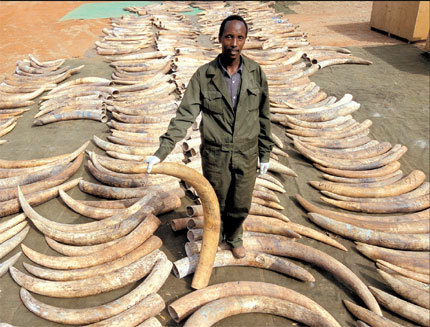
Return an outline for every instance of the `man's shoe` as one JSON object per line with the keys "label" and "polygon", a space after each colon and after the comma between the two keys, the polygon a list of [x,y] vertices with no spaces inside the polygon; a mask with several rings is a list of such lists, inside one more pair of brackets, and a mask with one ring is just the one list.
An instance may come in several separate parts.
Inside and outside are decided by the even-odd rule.
{"label": "man's shoe", "polygon": [[232,248],[232,253],[234,257],[238,259],[242,258],[246,256],[246,250],[244,246],[239,246],[241,247]]}

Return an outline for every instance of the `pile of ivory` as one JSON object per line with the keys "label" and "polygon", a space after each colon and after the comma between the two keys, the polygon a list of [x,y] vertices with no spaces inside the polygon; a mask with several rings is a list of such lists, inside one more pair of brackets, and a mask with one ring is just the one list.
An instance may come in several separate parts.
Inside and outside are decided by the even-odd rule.
{"label": "pile of ivory", "polygon": [[21,186],[22,191],[28,198],[29,202],[33,205],[38,205],[58,196],[59,190],[67,190],[77,185],[81,178],[69,180],[81,166],[85,150],[89,143],[89,141],[73,152],[51,157],[37,159],[23,160],[0,160],[0,217],[11,215],[20,211],[20,206],[18,200],[17,186]]}
{"label": "pile of ivory", "polygon": [[[5,257],[24,240],[30,228],[27,224],[26,217],[23,213],[16,216],[0,223],[0,259],[3,259]],[[18,252],[8,259],[0,263],[0,277],[4,275],[13,264],[20,258],[21,252]]]}
{"label": "pile of ivory", "polygon": [[[426,176],[422,171],[416,170],[405,176],[401,170],[399,160],[408,148],[399,144],[393,146],[388,142],[378,142],[367,137],[372,121],[366,120],[359,125],[350,114],[359,108],[359,104],[353,101],[351,95],[346,94],[341,100],[318,107],[289,109],[283,111],[287,118],[281,123],[291,128],[287,131],[287,135],[292,138],[295,148],[304,156],[314,162],[315,167],[325,172],[322,176],[329,181],[309,181],[311,185],[320,190],[325,196],[320,197],[323,201],[343,209],[374,214],[387,213],[393,214],[418,212],[430,208],[429,183],[425,182]],[[429,221],[428,213],[424,220],[407,224],[405,219],[400,223],[402,219],[379,218],[351,216],[340,218],[331,212],[327,215],[311,211],[307,202],[310,219],[319,226],[346,237],[371,244],[400,249],[419,250],[429,250]]]}
{"label": "pile of ivory", "polygon": [[[16,70],[13,75],[7,77],[0,83],[0,137],[10,132],[16,126],[17,120],[21,114],[31,109],[25,108],[34,104],[33,99],[41,95],[44,91],[52,89],[61,81],[78,72],[83,66],[72,69],[68,66],[60,68],[65,60],[61,59],[43,62],[38,60],[30,54],[28,60],[18,60]],[[0,140],[0,144],[6,143],[6,140]]]}
{"label": "pile of ivory", "polygon": [[[150,175],[146,173],[121,173],[114,170],[116,166],[120,166],[124,163],[130,162],[127,160],[116,159],[94,153],[95,152],[88,152],[90,159],[87,163],[90,173],[108,189],[112,189],[112,197],[116,192],[116,198],[136,198],[149,191],[154,190],[162,191],[163,190],[168,191],[172,190],[183,196],[184,194],[179,185],[179,180],[175,177],[163,175]],[[97,191],[95,186],[93,194],[106,198],[112,198],[100,192],[100,194],[95,194]],[[127,191],[128,195],[134,195],[121,197],[122,190]],[[80,185],[88,184],[86,185],[94,184],[88,182],[86,183],[82,182]],[[81,189],[87,192],[92,192],[82,187]]]}
{"label": "pile of ivory", "polygon": [[[413,278],[405,276],[403,270],[396,266],[381,262],[376,265],[381,268],[376,270],[384,281],[398,296],[393,295],[375,287],[369,286],[369,288],[376,298],[379,303],[386,308],[411,321],[419,324],[422,326],[430,326],[430,298],[429,294],[430,288],[428,276],[426,281],[419,281],[419,276],[413,276]],[[394,271],[389,266],[395,269]]]}
{"label": "pile of ivory", "polygon": [[[154,25],[159,29],[156,33],[156,48],[161,51],[167,51],[174,55],[175,51],[174,48],[178,47],[193,48],[197,48],[197,37],[199,33],[193,26],[188,16],[183,15],[179,13],[175,14],[170,13],[169,8],[163,13],[153,15],[154,19]],[[164,7],[164,5],[159,7]]]}
{"label": "pile of ivory", "polygon": [[357,241],[384,247],[396,249],[411,250],[428,250],[429,216],[429,209],[404,215],[367,216],[361,215],[342,213],[331,210],[321,208],[303,198],[299,195],[296,195],[298,202],[309,212],[308,217],[314,222],[320,226],[333,232],[343,236]]}
{"label": "pile of ivory", "polygon": [[[289,270],[283,268],[280,260],[276,260],[276,256],[283,257],[287,257],[300,260],[327,271],[333,274],[335,279],[342,282],[358,295],[371,311],[379,315],[383,315],[376,300],[367,287],[350,269],[334,258],[323,252],[312,247],[296,242],[294,238],[277,235],[252,232],[246,232],[244,239],[244,246],[250,254],[246,257],[249,261],[245,262],[238,261],[235,265],[251,265],[267,269],[271,264],[276,263],[273,267],[275,270],[298,278],[299,272],[293,265],[289,265]],[[187,270],[191,269],[192,273],[193,261],[197,259],[201,246],[201,241],[196,241],[187,243],[186,250],[188,257],[175,261],[173,270],[175,274],[183,273],[187,274]],[[222,250],[227,248],[218,248],[220,258],[227,261],[227,257]],[[263,254],[268,254],[275,257],[267,257]],[[252,262],[252,260],[258,262],[258,264]],[[232,259],[231,264],[235,264]]]}
{"label": "pile of ivory", "polygon": [[[384,265],[380,264],[381,269],[377,270],[379,274],[392,290],[400,296],[393,295],[373,286],[369,286],[370,290],[380,304],[384,307],[411,322],[417,323],[421,326],[430,326],[430,303],[429,284],[421,282],[398,273]],[[366,309],[352,303],[348,301],[344,300],[344,304],[355,317],[372,326],[389,326],[397,327],[401,325],[386,318],[378,316]]]}
{"label": "pile of ivory", "polygon": [[[246,248],[255,241],[256,237],[261,236],[270,237],[277,240],[282,241],[282,240],[299,238],[303,235],[316,239],[343,250],[347,251],[345,247],[329,237],[314,230],[301,225],[289,222],[287,217],[275,211],[266,209],[262,206],[253,204],[251,207],[251,215],[248,216],[243,225],[244,231],[243,239]],[[227,266],[251,266],[260,268],[273,270],[306,282],[313,282],[314,278],[304,269],[282,258],[258,251],[248,251],[246,257],[242,259],[238,259],[234,258],[228,246],[223,243],[218,249],[215,259],[214,267]],[[201,206],[188,206],[187,211],[191,217],[173,219],[171,223],[172,228],[176,231],[188,228],[187,235],[189,242],[185,244],[185,250],[187,257],[178,260],[174,263],[173,272],[177,278],[182,278],[194,272],[199,257],[198,252],[199,242],[202,238],[203,232],[203,214]],[[254,212],[267,215],[253,215]],[[276,215],[276,218],[270,215]]]}
{"label": "pile of ivory", "polygon": [[246,281],[238,281],[212,285],[200,290],[195,291],[180,298],[168,305],[168,311],[172,318],[177,322],[187,319],[184,326],[211,326],[217,322],[228,317],[242,313],[257,312],[275,314],[299,322],[308,326],[321,326],[340,327],[340,324],[333,318],[331,314],[320,305],[309,298],[288,288],[269,283]]}
{"label": "pile of ivory", "polygon": [[99,55],[117,55],[137,53],[144,51],[151,48],[153,40],[153,32],[148,17],[134,16],[129,15],[116,18],[111,18],[111,29],[105,28],[101,31],[105,34],[100,41],[96,41],[95,44],[96,50]]}
{"label": "pile of ivory", "polygon": [[[80,224],[59,223],[44,217],[37,213],[28,202],[25,196],[18,187],[20,204],[25,214],[44,235],[49,246],[64,256],[51,256],[40,253],[24,245],[20,245],[27,258],[41,266],[37,267],[24,262],[24,268],[35,277],[26,274],[13,267],[9,268],[12,277],[21,287],[21,299],[29,310],[42,318],[59,323],[72,324],[86,324],[95,323],[94,326],[111,326],[124,322],[138,324],[156,315],[164,309],[165,304],[162,298],[156,293],[162,286],[170,273],[172,264],[161,250],[162,240],[152,234],[161,223],[155,215],[164,210],[169,204],[169,196],[163,197],[153,192],[141,198],[130,207],[114,210],[102,220]],[[139,280],[146,277],[135,289],[115,301],[97,306],[83,309],[71,309],[50,306],[35,299],[28,291],[51,297],[68,298],[82,297],[106,292],[123,287]],[[62,198],[67,199],[64,192]]]}
{"label": "pile of ivory", "polygon": [[[68,66],[60,68],[66,59],[60,59],[49,61],[41,61],[36,59],[33,55],[29,54],[29,59],[19,60],[14,74],[6,77],[0,84],[0,109],[6,109],[26,107],[35,104],[32,100],[41,94],[45,91],[53,89],[59,83],[74,74],[78,73],[84,66],[80,66],[72,69]],[[15,113],[19,114],[17,108],[15,111],[9,110],[9,114]],[[2,113],[6,114],[7,110]]]}
{"label": "pile of ivory", "polygon": [[[128,54],[116,54],[105,57],[115,69],[111,79],[119,92],[108,104],[108,108],[112,113],[112,120],[108,123],[111,133],[106,141],[94,136],[94,141],[98,147],[106,151],[108,155],[117,159],[142,161],[145,157],[152,154],[158,147],[159,137],[165,130],[170,120],[176,112],[177,104],[176,85],[169,74],[172,63],[172,58],[167,51],[161,51],[148,47],[146,50]],[[153,16],[142,17],[124,16],[120,21],[112,22],[115,33],[123,32],[117,36],[125,38],[136,32],[141,28],[152,32],[145,34],[147,39],[154,39]],[[174,155],[168,159],[173,159]]]}
{"label": "pile of ivory", "polygon": [[350,239],[372,245],[381,246],[387,248],[403,250],[414,250],[427,251],[427,256],[430,248],[429,243],[429,238],[430,222],[428,217],[429,213],[429,209],[422,211],[404,215],[378,216],[368,216],[342,213],[331,210],[321,208],[304,199],[301,195],[296,195],[296,199],[308,212],[308,216],[310,220],[319,226],[332,232]]}
{"label": "pile of ivory", "polygon": [[[310,228],[290,221],[286,216],[279,212],[266,206],[260,205],[253,202],[250,209],[250,214],[245,221],[243,225],[244,231],[264,233],[284,236],[294,238],[300,238],[304,236],[320,241],[345,251],[348,251],[344,246],[328,236]],[[187,236],[189,241],[193,242],[201,239],[201,232],[200,230],[203,226],[203,214],[201,205],[191,205],[186,208],[189,217],[183,218],[178,218],[178,220],[172,220],[172,227],[175,231],[188,228]]]}
{"label": "pile of ivory", "polygon": [[41,97],[41,102],[39,111],[34,117],[33,125],[38,126],[61,121],[81,119],[88,119],[103,122],[107,121],[106,109],[109,100],[118,95],[119,91],[113,87],[112,81],[104,78],[94,77],[85,77],[76,79],[72,81],[66,82],[56,87],[47,93],[47,95]]}

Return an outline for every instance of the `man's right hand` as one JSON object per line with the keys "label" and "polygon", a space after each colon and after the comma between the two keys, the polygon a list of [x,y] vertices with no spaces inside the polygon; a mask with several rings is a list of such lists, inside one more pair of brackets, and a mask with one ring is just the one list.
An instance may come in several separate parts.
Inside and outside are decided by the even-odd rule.
{"label": "man's right hand", "polygon": [[148,173],[150,173],[152,169],[153,165],[158,164],[161,160],[156,156],[149,156],[145,158],[144,163],[148,163],[147,172]]}

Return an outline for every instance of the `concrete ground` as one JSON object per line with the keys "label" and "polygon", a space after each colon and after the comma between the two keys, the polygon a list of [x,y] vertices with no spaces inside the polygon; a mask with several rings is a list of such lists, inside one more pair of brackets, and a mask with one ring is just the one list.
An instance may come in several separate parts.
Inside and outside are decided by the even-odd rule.
{"label": "concrete ground", "polygon": [[[355,46],[352,36],[349,43],[341,44],[351,50],[354,55],[373,62],[371,66],[349,65],[326,67],[310,78],[328,94],[339,98],[349,92],[362,107],[352,116],[358,121],[372,119],[371,137],[377,140],[403,144],[409,148],[400,161],[402,169],[406,174],[415,169],[423,170],[428,175],[429,169],[429,60],[422,55],[423,51],[415,45],[408,44],[377,34],[381,42],[372,41]],[[94,56],[91,44],[102,35],[101,29],[109,24],[107,19],[57,22],[65,14],[82,3],[64,2],[51,5],[44,2],[19,4],[4,1],[0,4],[1,38],[8,41],[2,44],[0,74],[12,73],[17,59],[22,59],[29,53],[35,53],[45,60],[64,57],[63,47],[58,46],[57,52],[42,52],[46,45],[44,33],[58,28],[69,36],[80,34],[82,43],[75,44],[75,52],[68,57],[67,63],[73,67],[85,64],[85,68],[75,77],[96,76],[109,78],[111,69],[100,57]],[[39,158],[70,152],[96,135],[104,139],[109,133],[105,124],[93,121],[68,121],[42,126],[32,126],[33,116],[39,110],[35,106],[22,116],[14,130],[2,138],[9,141],[0,147],[0,158],[17,160]],[[254,268],[235,267],[215,268],[209,284],[240,280],[265,281],[293,289],[317,301],[334,316],[342,326],[355,327],[354,319],[342,304],[344,298],[363,306],[362,301],[332,275],[306,263],[293,261],[309,271],[316,279],[316,283],[304,283],[275,272]],[[283,162],[298,174],[297,178],[278,176],[288,192],[279,196],[286,215],[293,221],[324,232],[306,218],[305,213],[292,197],[298,193],[319,204],[319,192],[309,186],[308,181],[321,179],[320,174],[311,164],[289,146],[284,128],[273,124],[273,130],[286,144],[285,150],[291,156]],[[334,257],[351,269],[364,283],[389,291],[376,272],[375,265],[354,249],[354,243],[336,235],[331,235],[348,248],[348,253],[304,237],[299,242],[319,249]],[[19,326],[58,326],[34,315],[23,306],[19,297],[19,287],[8,274],[0,278],[0,321]],[[184,232],[172,232],[169,223],[172,218],[185,216],[185,206],[193,202],[189,199],[183,199],[183,205],[180,209],[160,217],[163,223],[155,233],[164,240],[162,249],[172,262],[185,256],[184,245],[186,237]],[[214,325],[219,327],[280,326],[296,326],[298,324],[284,318],[261,314],[246,314],[228,318]],[[128,292],[138,284],[134,283],[118,290],[99,295],[76,299],[58,299],[35,295],[38,300],[61,307],[87,307],[108,302]],[[76,223],[89,221],[66,207],[60,198],[56,198],[35,208],[43,216],[61,222]],[[167,304],[191,291],[192,275],[180,280],[172,274],[159,292]],[[40,30],[27,28],[28,41],[8,36],[9,27],[3,17],[25,16],[31,14],[33,20],[40,25]],[[317,17],[299,12],[309,10],[312,6],[305,1],[290,7],[297,13],[289,16],[294,24],[300,21],[300,15],[308,17],[308,31],[302,23],[301,29],[311,34],[320,30]],[[46,244],[41,233],[33,227],[23,243],[36,250],[51,255],[55,254]],[[182,326],[172,320],[165,309],[157,318],[165,326]],[[86,160],[74,177],[81,177],[89,181],[96,181],[86,169]],[[383,310],[385,316],[405,326],[415,326],[390,312]],[[75,188],[67,193],[77,199],[95,199]],[[30,261],[22,255],[15,267],[25,272],[22,263]],[[23,47],[15,53],[15,58],[8,57],[8,46],[12,48]],[[333,43],[337,36],[346,30],[333,27]],[[350,11],[338,12],[339,18],[352,16]],[[368,5],[352,2],[370,14]],[[89,149],[103,154],[94,144],[90,144]],[[368,21],[369,16],[357,15],[361,21]],[[374,33],[363,28],[363,36]],[[331,45],[328,37],[321,44]],[[18,247],[3,260],[18,252]],[[16,20],[15,27],[18,31],[21,27]],[[324,1],[324,7],[329,13],[328,4]]]}

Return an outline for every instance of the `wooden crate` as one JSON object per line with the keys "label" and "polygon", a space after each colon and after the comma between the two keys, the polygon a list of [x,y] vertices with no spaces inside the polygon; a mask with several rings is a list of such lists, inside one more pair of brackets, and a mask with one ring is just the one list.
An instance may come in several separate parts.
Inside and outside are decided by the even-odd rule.
{"label": "wooden crate", "polygon": [[430,10],[429,1],[373,1],[370,25],[371,27],[408,40],[409,41],[414,41],[427,40],[429,33],[429,14]]}

